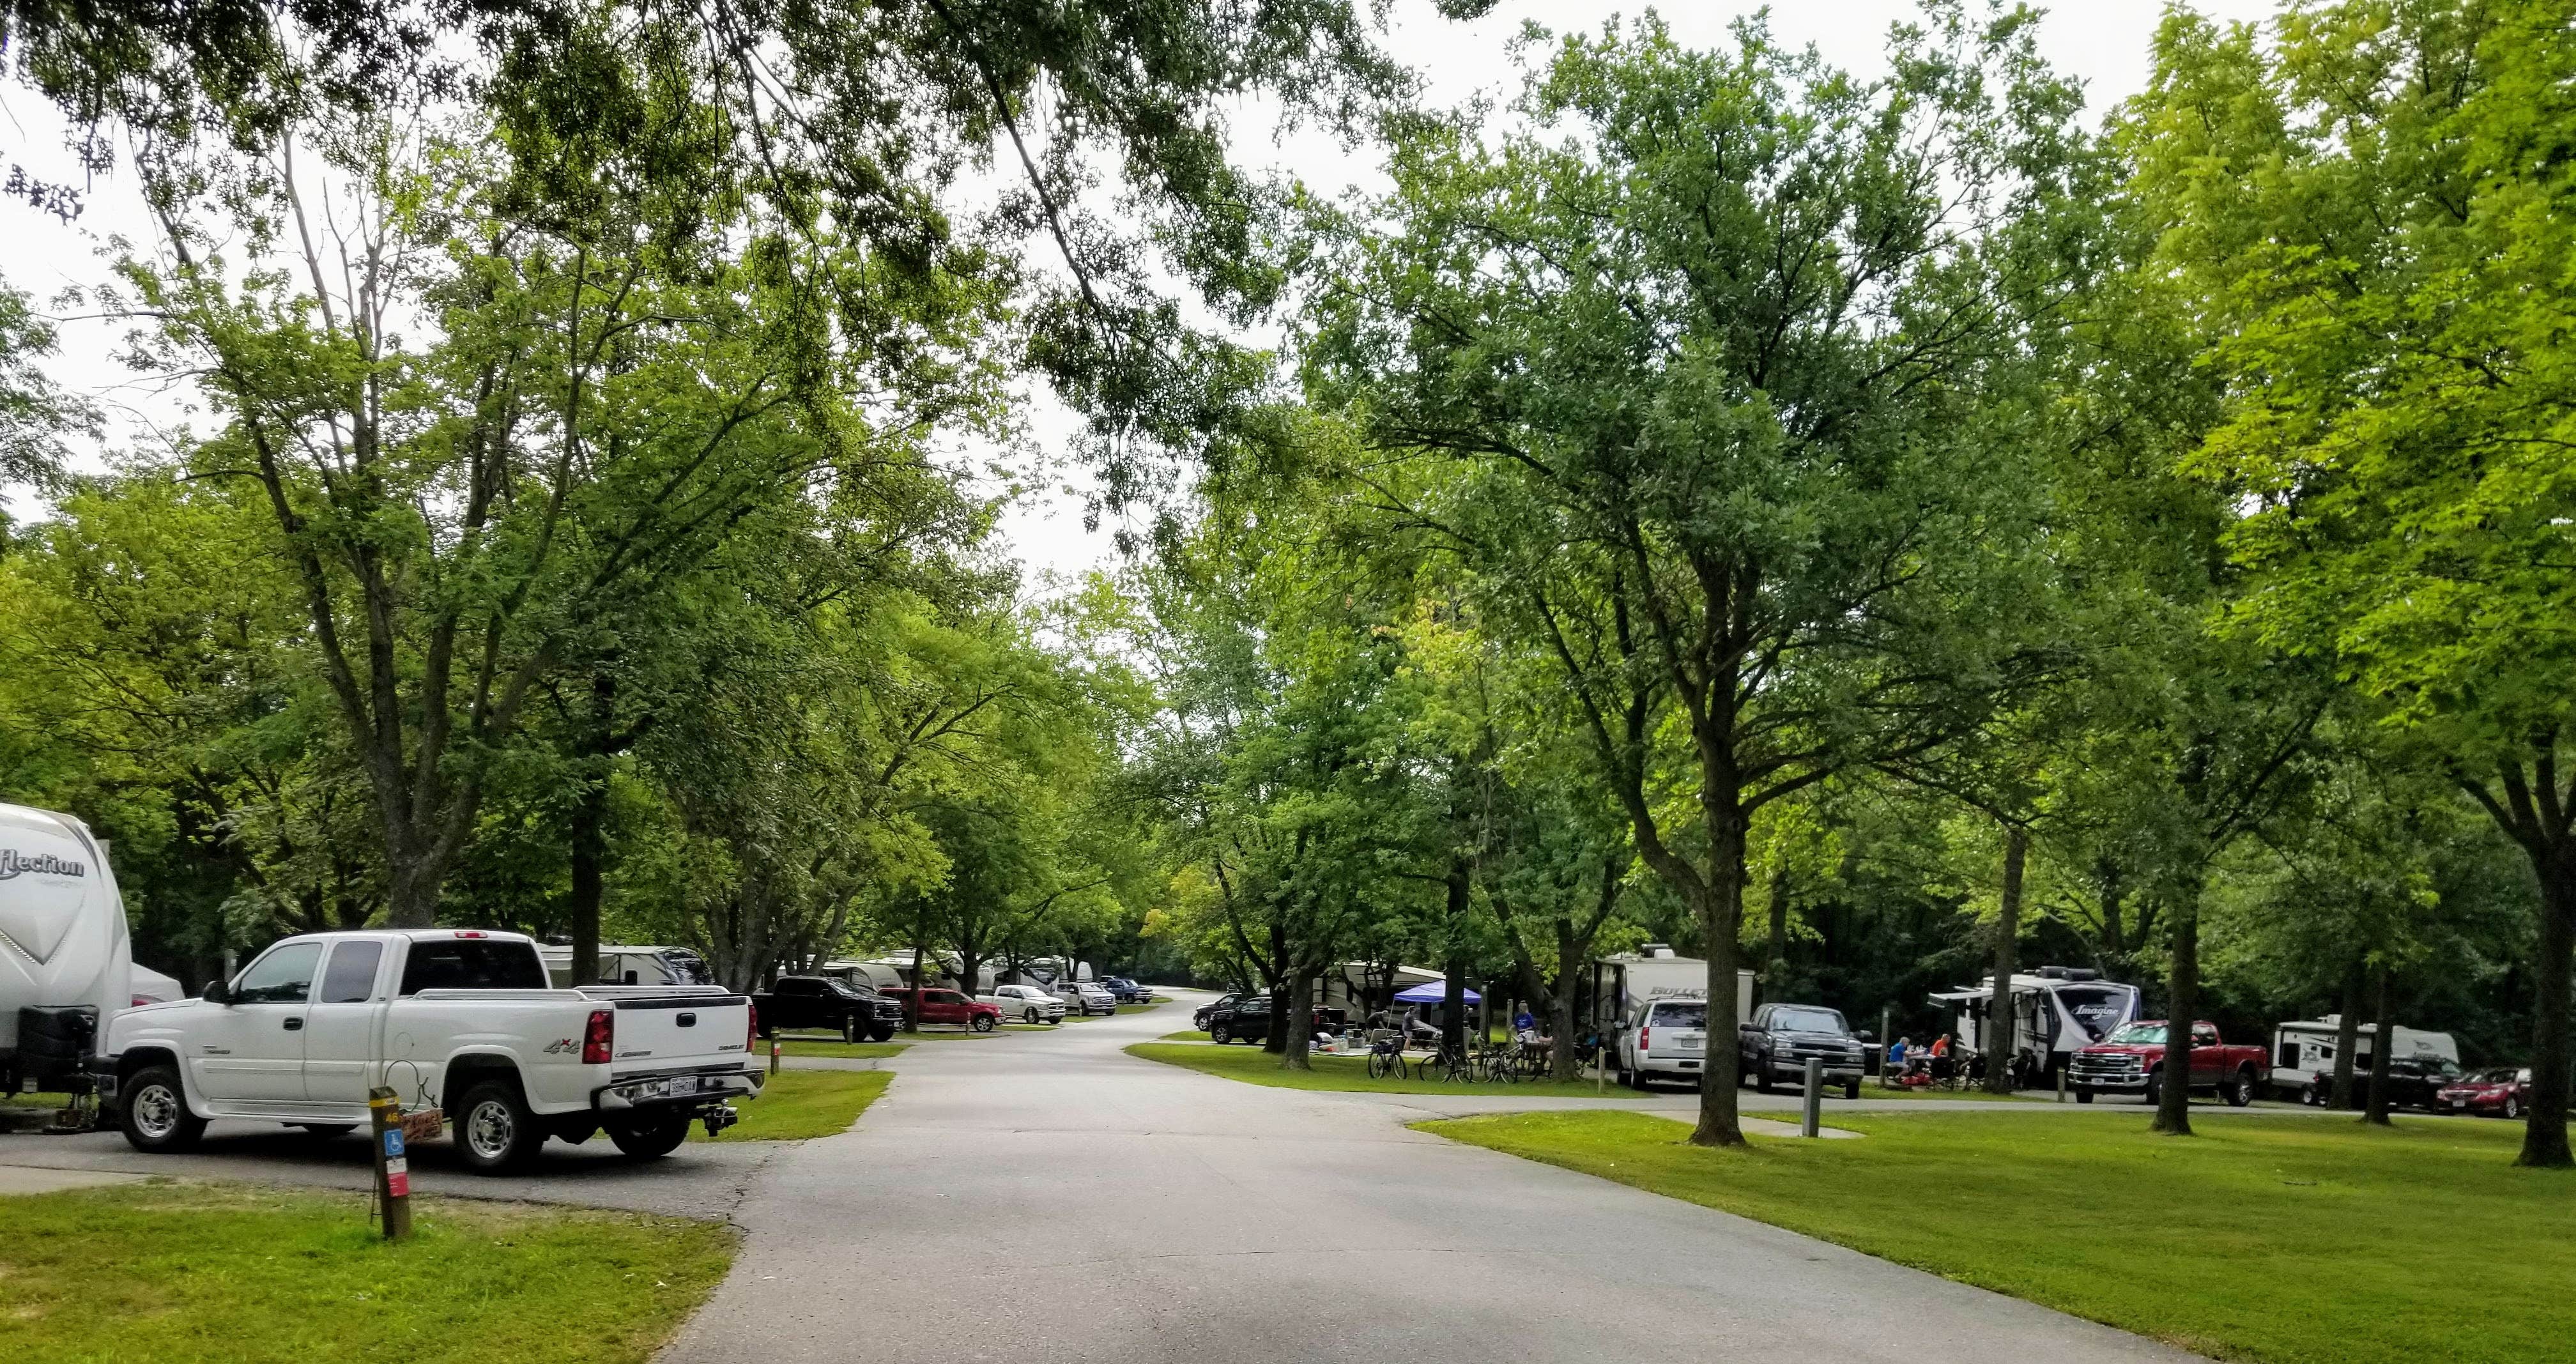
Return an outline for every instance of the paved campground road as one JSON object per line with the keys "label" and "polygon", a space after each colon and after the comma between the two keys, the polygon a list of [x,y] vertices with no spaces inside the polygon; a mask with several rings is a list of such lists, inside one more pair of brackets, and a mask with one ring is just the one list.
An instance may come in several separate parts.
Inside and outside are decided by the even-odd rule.
{"label": "paved campground road", "polygon": [[1901,1360],[1914,1364],[1998,1359],[2179,1360],[2189,1357],[2138,1338],[1722,1213],[1404,1129],[1405,1120],[1488,1105],[1462,1097],[1349,1095],[1251,1086],[1125,1056],[1120,1048],[1181,1026],[1169,1008],[985,1043],[915,1046],[897,1063],[902,1077],[850,1133],[786,1148],[752,1173],[732,1216],[750,1235],[731,1276],[662,1357],[666,1364],[1097,1358],[1152,1364],[1283,1364],[1469,1357],[1497,1361]]}

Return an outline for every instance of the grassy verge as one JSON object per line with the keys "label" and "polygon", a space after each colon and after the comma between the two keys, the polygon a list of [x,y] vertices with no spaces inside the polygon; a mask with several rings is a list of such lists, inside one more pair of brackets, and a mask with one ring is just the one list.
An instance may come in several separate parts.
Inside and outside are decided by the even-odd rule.
{"label": "grassy verge", "polygon": [[[1140,1043],[1124,1048],[1128,1054],[1253,1084],[1296,1089],[1511,1097],[1596,1097],[1595,1084],[1590,1080],[1568,1083],[1529,1081],[1510,1083],[1445,1082],[1435,1079],[1371,1079],[1366,1072],[1366,1058],[1313,1053],[1309,1073],[1280,1070],[1276,1057],[1257,1046],[1210,1047]],[[1609,1096],[1624,1097],[1627,1092],[1611,1087]]]}
{"label": "grassy verge", "polygon": [[221,1364],[376,1358],[433,1364],[541,1359],[562,1364],[640,1364],[708,1296],[734,1256],[734,1235],[721,1225],[650,1216],[415,1198],[415,1236],[387,1244],[370,1227],[365,1196],[155,1184],[0,1199],[0,1358],[96,1364],[112,1361],[185,1360]]}
{"label": "grassy verge", "polygon": [[945,1025],[927,1024],[917,1033],[896,1033],[896,1042],[901,1043],[982,1040],[1006,1034],[1021,1033],[1041,1033],[1053,1030],[1053,1025],[1043,1024],[1003,1023],[995,1032],[975,1033],[959,1025]]}
{"label": "grassy verge", "polygon": [[1677,1125],[1639,1113],[1593,1112],[1512,1115],[1423,1123],[1421,1129],[1759,1219],[1861,1251],[2218,1356],[2286,1364],[2334,1361],[2518,1361],[2564,1357],[2576,1335],[2576,1237],[2576,1173],[2513,1169],[2519,1126],[2419,1119],[2382,1131],[2335,1119],[2238,1117],[2205,1122],[2194,1139],[2155,1138],[2144,1121],[2003,1113],[1839,1114],[1834,1125],[1866,1133],[1862,1141],[1757,1140],[1748,1150],[1714,1151],[1684,1145]]}
{"label": "grassy verge", "polygon": [[905,1042],[863,1043],[844,1043],[835,1040],[788,1038],[784,1040],[783,1055],[792,1057],[883,1058],[899,1055],[909,1044]]}
{"label": "grassy verge", "polygon": [[1206,1042],[1211,1040],[1210,1035],[1204,1030],[1190,1030],[1166,1034],[1157,1040],[1168,1042],[1182,1042],[1187,1041]]}
{"label": "grassy verge", "polygon": [[[711,1140],[726,1141],[798,1140],[833,1135],[846,1130],[875,1099],[882,1095],[895,1075],[889,1071],[789,1070],[769,1078],[760,1096],[737,1104],[741,1120]],[[692,1130],[691,1141],[709,1140],[701,1126]]]}

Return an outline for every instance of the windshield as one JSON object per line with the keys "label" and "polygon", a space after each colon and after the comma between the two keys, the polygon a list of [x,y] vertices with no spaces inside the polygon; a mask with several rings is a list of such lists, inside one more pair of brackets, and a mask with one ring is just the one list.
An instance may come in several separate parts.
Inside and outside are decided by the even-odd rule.
{"label": "windshield", "polygon": [[2160,1023],[2133,1023],[2121,1027],[2107,1039],[2110,1043],[2125,1044],[2158,1045],[2165,1043],[2165,1026]]}
{"label": "windshield", "polygon": [[2511,1068],[2485,1070],[2475,1076],[2475,1083],[2493,1085],[2514,1084],[2519,1077],[2519,1072]]}
{"label": "windshield", "polygon": [[1654,1007],[1648,1026],[1693,1029],[1706,1029],[1707,1009],[1705,1003],[1663,1003]]}
{"label": "windshield", "polygon": [[2099,1040],[2127,1014],[2129,998],[2127,991],[2096,986],[2060,988],[2056,993],[2068,1011],[2093,1039]]}
{"label": "windshield", "polygon": [[1768,1025],[1775,1030],[1847,1035],[1847,1024],[1838,1012],[1830,1009],[1785,1007],[1774,1010]]}

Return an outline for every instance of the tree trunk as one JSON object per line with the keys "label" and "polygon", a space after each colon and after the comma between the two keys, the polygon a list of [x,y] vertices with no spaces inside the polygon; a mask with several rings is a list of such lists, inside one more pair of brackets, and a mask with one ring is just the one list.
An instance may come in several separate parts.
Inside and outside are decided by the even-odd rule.
{"label": "tree trunk", "polygon": [[585,782],[571,812],[569,847],[570,865],[570,983],[577,986],[597,980],[606,849],[607,785],[604,772],[598,780]]}
{"label": "tree trunk", "polygon": [[2192,1136],[2188,1112],[2189,1104],[2193,1031],[2197,1010],[2197,886],[2189,887],[2173,907],[2171,916],[2172,956],[2167,1014],[2164,1073],[2158,1109],[2151,1130],[2168,1135]]}
{"label": "tree trunk", "polygon": [[1707,953],[1708,1027],[1698,1121],[1690,1140],[1694,1145],[1728,1147],[1746,1144],[1739,1124],[1738,1091],[1740,1060],[1737,1043],[1739,934],[1742,922],[1742,892],[1745,881],[1745,822],[1738,801],[1739,788],[1729,771],[1722,790],[1703,791],[1703,806],[1710,811],[1711,870],[1700,914]]}
{"label": "tree trunk", "polygon": [[1445,906],[1446,922],[1452,945],[1444,970],[1442,1034],[1444,1048],[1450,1055],[1463,1057],[1466,1053],[1465,980],[1466,962],[1456,943],[1463,932],[1470,899],[1470,867],[1463,857],[1453,858],[1445,883]]}
{"label": "tree trunk", "polygon": [[1281,1038],[1280,1067],[1287,1070],[1309,1071],[1310,1030],[1313,1005],[1313,972],[1300,969],[1294,972],[1288,993],[1288,1017],[1294,1025],[1287,1028]]}
{"label": "tree trunk", "polygon": [[2569,1026],[2571,957],[2576,957],[2576,849],[2562,842],[2557,866],[2544,875],[2538,958],[2534,973],[2536,1021],[2534,1034],[2532,1095],[2524,1142],[2516,1164],[2537,1167],[2565,1167],[2573,1164],[2566,1129],[2570,1092]]}
{"label": "tree trunk", "polygon": [[405,849],[399,856],[392,858],[388,867],[387,922],[391,928],[427,928],[435,925],[447,859]]}
{"label": "tree trunk", "polygon": [[2366,980],[2366,961],[2357,956],[2348,967],[2342,995],[2341,1012],[2339,1016],[2329,1106],[2336,1110],[2351,1111],[2357,1107],[2354,1090],[2354,1072]]}
{"label": "tree trunk", "polygon": [[1998,1094],[2010,1094],[2014,1087],[2013,1062],[2016,1056],[2012,980],[2017,968],[2017,941],[2029,831],[2021,824],[2006,824],[2002,886],[1993,949],[1993,980],[1985,1049],[1987,1063],[1986,1090]]}
{"label": "tree trunk", "polygon": [[2374,1052],[2367,1090],[2367,1105],[2363,1120],[2370,1125],[2391,1126],[2388,1086],[2388,1077],[2394,1052],[2390,973],[2385,963],[2373,965]]}

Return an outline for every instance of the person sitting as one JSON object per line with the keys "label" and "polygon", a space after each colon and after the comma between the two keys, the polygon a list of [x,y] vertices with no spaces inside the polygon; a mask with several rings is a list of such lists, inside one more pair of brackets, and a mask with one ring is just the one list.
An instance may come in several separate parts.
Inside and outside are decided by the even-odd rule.
{"label": "person sitting", "polygon": [[1901,1071],[1906,1064],[1910,1045],[1910,1037],[1901,1035],[1889,1048],[1884,1063],[1887,1068]]}

